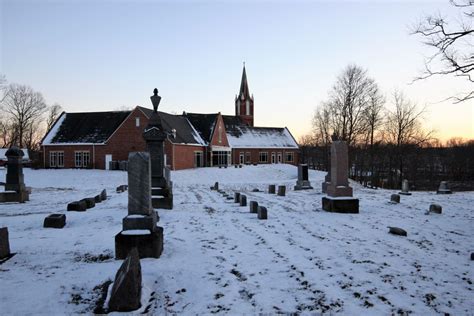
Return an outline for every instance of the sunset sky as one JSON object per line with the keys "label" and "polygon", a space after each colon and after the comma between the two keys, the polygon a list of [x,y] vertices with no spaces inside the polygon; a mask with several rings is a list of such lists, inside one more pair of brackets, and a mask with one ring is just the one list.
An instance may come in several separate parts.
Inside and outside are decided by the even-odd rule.
{"label": "sunset sky", "polygon": [[459,19],[458,11],[445,1],[129,1],[0,1],[0,73],[5,75],[8,82],[27,84],[42,93],[49,104],[57,102],[68,112],[115,110],[139,105],[151,107],[149,97],[156,86],[163,98],[159,109],[166,112],[189,112],[234,114],[234,96],[239,89],[243,60],[246,64],[250,90],[255,96],[255,125],[260,126],[287,126],[297,139],[311,130],[311,118],[315,109],[326,97],[338,74],[346,65],[354,63],[367,69],[386,95],[390,106],[390,95],[394,89],[403,90],[410,99],[427,108],[425,126],[436,130],[439,138],[443,140],[456,136],[474,139],[474,101],[457,104],[443,100],[452,95],[473,88],[466,80],[453,77],[440,77],[410,84],[423,68],[424,57],[433,52],[418,37],[410,35],[410,27],[426,15],[439,13],[451,20]]}

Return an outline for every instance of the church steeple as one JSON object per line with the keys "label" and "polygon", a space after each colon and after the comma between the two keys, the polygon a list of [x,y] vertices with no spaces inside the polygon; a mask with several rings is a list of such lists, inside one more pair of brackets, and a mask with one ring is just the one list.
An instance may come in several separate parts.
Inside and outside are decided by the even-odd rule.
{"label": "church steeple", "polygon": [[235,115],[240,117],[242,121],[246,124],[250,126],[254,126],[254,120],[253,116],[254,112],[254,101],[253,96],[251,96],[249,91],[245,65],[245,61],[244,64],[239,94],[235,100]]}

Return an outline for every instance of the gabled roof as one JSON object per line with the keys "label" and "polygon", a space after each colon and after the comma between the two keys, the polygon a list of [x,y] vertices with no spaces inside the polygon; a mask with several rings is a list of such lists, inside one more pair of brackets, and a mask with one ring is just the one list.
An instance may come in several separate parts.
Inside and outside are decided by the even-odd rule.
{"label": "gabled roof", "polygon": [[[286,127],[284,128],[262,127],[252,127],[245,125],[236,125],[226,124],[227,139],[228,139],[230,147],[235,148],[292,148],[299,149],[298,145],[293,137]],[[227,121],[230,121],[228,117]]]}
{"label": "gabled roof", "polygon": [[111,111],[107,112],[99,112],[63,113],[43,140],[43,145],[55,143],[74,144],[93,143],[97,144],[104,143],[130,114],[130,111]]}
{"label": "gabled roof", "polygon": [[204,140],[208,143],[210,142],[216,122],[217,114],[208,114],[188,113],[184,113],[183,116],[186,117],[198,132],[203,140]]}
{"label": "gabled roof", "polygon": [[[170,114],[164,112],[158,111],[161,119],[164,130],[169,132],[173,129],[177,130],[176,131],[176,138],[171,140],[172,143],[206,145],[206,143],[195,129],[189,122],[186,117],[180,115],[176,115]],[[139,106],[138,108],[149,118],[153,112],[153,110]]]}

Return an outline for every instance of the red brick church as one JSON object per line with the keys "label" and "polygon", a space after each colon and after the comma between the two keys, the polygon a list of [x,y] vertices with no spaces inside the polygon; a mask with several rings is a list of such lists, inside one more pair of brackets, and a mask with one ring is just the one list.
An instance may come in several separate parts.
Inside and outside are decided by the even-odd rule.
{"label": "red brick church", "polygon": [[[299,158],[299,146],[287,128],[254,127],[254,100],[249,91],[245,67],[244,65],[239,94],[235,99],[235,116],[230,116],[219,113],[207,114],[188,113],[184,112],[180,115],[159,112],[164,128],[176,135],[165,141],[166,163],[173,170],[201,167],[222,166],[234,164],[253,164],[286,163],[297,165]],[[111,162],[127,161],[129,152],[145,151],[146,146],[142,135],[153,110],[138,106],[131,111],[69,113],[63,112],[42,140],[43,164],[45,168],[82,168],[109,169]]]}

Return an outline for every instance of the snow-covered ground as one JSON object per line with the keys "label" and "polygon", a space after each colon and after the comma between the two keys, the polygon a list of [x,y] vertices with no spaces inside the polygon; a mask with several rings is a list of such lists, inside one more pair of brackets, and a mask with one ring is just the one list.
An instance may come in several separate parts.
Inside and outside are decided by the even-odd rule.
{"label": "snow-covered ground", "polygon": [[[321,211],[321,182],[325,173],[310,170],[310,179],[315,189],[308,191],[293,191],[298,169],[288,165],[273,165],[223,169],[209,168],[172,172],[174,187],[174,210],[159,210],[165,238],[164,251],[160,259],[142,259],[143,287],[142,307],[137,313],[147,311],[152,314],[178,313],[183,314],[246,314],[290,312],[312,312],[339,313],[347,315],[413,314],[424,315],[443,313],[455,315],[472,315],[474,310],[473,262],[469,257],[474,250],[474,192],[455,193],[451,195],[437,195],[432,192],[414,192],[412,196],[401,196],[401,204],[389,204],[390,195],[397,191],[365,189],[353,183],[355,196],[360,199],[360,214],[338,214]],[[115,186],[127,183],[127,174],[121,171],[76,170],[33,170],[25,169],[25,183],[33,188],[30,201],[24,204],[0,204],[0,227],[9,227],[11,250],[17,255],[0,265],[0,315],[16,314],[21,315],[90,313],[101,292],[97,286],[114,277],[122,261],[114,260],[114,237],[121,229],[122,218],[127,214],[127,193],[115,193]],[[240,207],[209,188],[216,180],[226,192],[240,191],[269,209],[269,220],[260,220],[245,207]],[[85,212],[66,212],[67,202],[99,194],[105,187],[110,198]],[[67,213],[67,223],[65,229],[46,229],[42,227],[44,217],[51,213]],[[287,185],[287,197],[251,191],[255,188],[266,190],[268,184]],[[408,237],[389,235],[387,226],[398,226],[408,231]],[[443,214],[424,215],[431,203],[442,204]],[[6,170],[0,168],[0,180],[4,182]]]}

